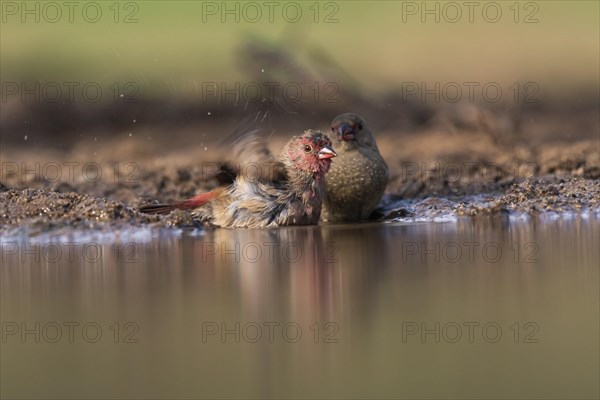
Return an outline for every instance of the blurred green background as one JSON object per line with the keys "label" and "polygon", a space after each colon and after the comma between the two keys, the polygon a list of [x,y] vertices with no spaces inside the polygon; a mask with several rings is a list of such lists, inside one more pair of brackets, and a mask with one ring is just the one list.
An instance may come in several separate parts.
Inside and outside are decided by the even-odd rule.
{"label": "blurred green background", "polygon": [[[290,53],[307,70],[325,61],[337,68],[329,79],[353,78],[343,83],[374,92],[399,86],[404,81],[433,82],[465,81],[492,82],[508,85],[514,81],[538,83],[541,98],[549,100],[584,93],[596,95],[599,83],[599,3],[595,1],[525,1],[475,2],[470,23],[469,9],[465,2],[403,2],[399,1],[283,2],[273,10],[273,22],[269,22],[268,7],[263,1],[249,6],[247,2],[145,1],[106,1],[77,3],[70,23],[67,7],[61,7],[62,17],[54,23],[55,10],[42,2],[12,2],[2,1],[1,67],[2,81],[91,81],[108,84],[117,81],[135,81],[140,87],[141,96],[184,96],[197,93],[199,83],[209,81],[239,81],[258,72],[240,69],[239,55],[240,45],[244,40],[261,41]],[[97,8],[103,13],[96,24],[85,21],[83,9],[86,3],[96,3],[85,12],[92,19]],[[34,3],[38,3],[40,23],[35,22],[35,14],[22,16],[23,8],[35,9]],[[297,7],[303,12],[297,23],[286,22],[283,12],[284,7],[291,21]],[[222,15],[224,8],[238,9],[239,24],[235,22],[236,14]],[[253,23],[256,8],[257,4],[263,15]],[[501,12],[498,22],[487,22],[494,20],[497,10]],[[426,9],[439,11],[432,14],[425,13]],[[463,14],[457,19],[457,8]]]}

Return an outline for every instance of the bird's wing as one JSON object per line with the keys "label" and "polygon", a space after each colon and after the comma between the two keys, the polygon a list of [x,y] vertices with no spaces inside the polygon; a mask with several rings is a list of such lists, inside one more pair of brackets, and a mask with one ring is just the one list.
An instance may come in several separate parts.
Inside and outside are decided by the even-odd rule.
{"label": "bird's wing", "polygon": [[239,134],[235,133],[223,142],[229,149],[227,152],[227,161],[221,165],[215,178],[222,184],[229,184],[233,182],[238,175],[242,175],[248,179],[261,181],[282,182],[287,181],[287,176],[283,163],[277,160],[268,147],[266,143],[259,135],[260,130],[253,130]]}

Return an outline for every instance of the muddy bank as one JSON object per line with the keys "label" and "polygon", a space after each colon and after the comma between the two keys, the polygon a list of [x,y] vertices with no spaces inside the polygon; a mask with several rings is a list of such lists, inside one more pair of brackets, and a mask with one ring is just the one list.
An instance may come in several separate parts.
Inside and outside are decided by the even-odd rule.
{"label": "muddy bank", "polygon": [[[597,113],[587,108],[579,110],[577,118],[572,118],[572,109],[529,108],[516,114],[469,105],[458,105],[410,114],[402,114],[395,120],[380,110],[366,110],[366,117],[375,133],[382,153],[390,168],[390,181],[376,219],[405,221],[449,220],[461,216],[496,215],[507,213],[580,213],[596,215],[600,206],[600,162]],[[197,225],[188,212],[177,212],[165,217],[144,215],[136,211],[138,206],[153,202],[170,202],[190,197],[197,192],[214,188],[216,183],[207,178],[216,167],[218,161],[227,157],[227,147],[219,144],[240,121],[208,120],[166,130],[164,126],[144,125],[139,120],[136,127],[103,129],[98,128],[77,136],[56,134],[54,145],[42,145],[26,135],[21,141],[12,140],[0,150],[2,169],[0,176],[0,221],[3,232],[26,229],[36,232],[68,227],[110,229],[119,226],[179,227]],[[299,129],[292,125],[262,132],[274,152]],[[318,115],[320,122],[312,122],[311,128],[327,131],[330,117]]]}
{"label": "muddy bank", "polygon": [[[457,196],[432,195],[424,198],[406,198],[394,193],[387,193],[373,218],[380,221],[416,222],[427,221],[443,222],[454,221],[460,216],[503,215],[518,216],[524,214],[534,216],[546,214],[575,214],[585,217],[600,217],[600,180],[571,176],[545,175],[547,176],[527,178],[509,185],[505,191]],[[9,189],[4,187],[0,195],[0,219],[3,233],[8,235],[23,234],[30,236],[49,231],[68,228],[109,230],[114,229],[128,229],[132,227],[168,228],[177,227],[190,227],[203,228],[202,224],[192,218],[191,213],[184,211],[177,211],[165,216],[143,214],[136,210],[137,205],[152,201],[150,197],[138,197],[129,203],[69,191],[65,193],[50,189]],[[160,177],[147,181],[151,184],[170,182],[164,186],[177,185],[177,181],[156,172]],[[146,192],[155,190],[146,188]]]}

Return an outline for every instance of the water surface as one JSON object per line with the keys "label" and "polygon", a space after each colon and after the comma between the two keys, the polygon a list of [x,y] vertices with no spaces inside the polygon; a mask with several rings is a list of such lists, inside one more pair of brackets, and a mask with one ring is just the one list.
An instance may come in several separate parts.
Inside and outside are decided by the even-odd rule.
{"label": "water surface", "polygon": [[333,225],[266,230],[148,231],[102,234],[75,232],[68,235],[3,239],[0,275],[2,328],[1,395],[7,398],[375,398],[597,398],[599,394],[599,304],[600,224],[595,215],[582,217],[565,215],[554,218],[526,218],[461,219],[444,223]]}

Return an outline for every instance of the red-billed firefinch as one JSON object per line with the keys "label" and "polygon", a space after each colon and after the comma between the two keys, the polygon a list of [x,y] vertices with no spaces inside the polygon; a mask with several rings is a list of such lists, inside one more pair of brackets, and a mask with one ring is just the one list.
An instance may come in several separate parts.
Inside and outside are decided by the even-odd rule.
{"label": "red-billed firefinch", "polygon": [[[275,180],[271,174],[259,173],[251,176],[241,173],[236,176],[232,184],[196,196],[191,199],[170,205],[150,205],[139,210],[148,213],[167,213],[176,209],[192,209],[199,219],[216,226],[230,228],[258,228],[288,225],[302,225],[317,224],[320,217],[325,184],[325,175],[330,168],[332,162],[331,158],[336,156],[329,138],[320,131],[307,130],[304,135],[291,138],[282,149],[278,162],[263,165],[262,167],[277,172],[278,176]],[[260,159],[271,158],[269,154],[264,154]]]}
{"label": "red-billed firefinch", "polygon": [[323,221],[354,221],[367,219],[381,200],[388,182],[388,168],[379,151],[372,133],[362,118],[354,113],[346,113],[336,117],[332,122],[331,127],[332,132],[338,136],[334,146],[338,155],[329,172],[326,176],[326,196],[321,217]]}

